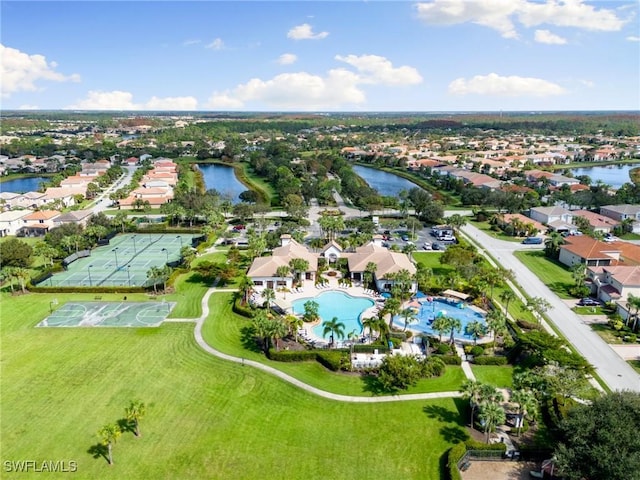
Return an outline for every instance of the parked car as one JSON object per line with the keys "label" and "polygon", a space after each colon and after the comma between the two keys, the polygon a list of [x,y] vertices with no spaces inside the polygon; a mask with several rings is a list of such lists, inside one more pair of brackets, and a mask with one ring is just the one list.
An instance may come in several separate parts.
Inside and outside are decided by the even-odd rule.
{"label": "parked car", "polygon": [[409,236],[405,235],[404,234],[401,238],[403,241],[408,242],[409,240]]}
{"label": "parked car", "polygon": [[243,230],[245,229],[245,225],[243,225],[239,224],[241,225],[236,225],[232,228],[237,231]]}
{"label": "parked car", "polygon": [[432,249],[435,250],[441,250],[443,249],[441,245],[438,243],[433,243],[432,245]]}
{"label": "parked car", "polygon": [[541,237],[526,237],[522,242],[522,244],[542,244],[543,240]]}
{"label": "parked car", "polygon": [[585,297],[585,298],[580,299],[577,304],[579,306],[600,306],[600,302],[597,300],[589,297]]}
{"label": "parked car", "polygon": [[429,250],[433,247],[432,246],[430,242],[425,242],[423,245],[423,249],[428,250]]}

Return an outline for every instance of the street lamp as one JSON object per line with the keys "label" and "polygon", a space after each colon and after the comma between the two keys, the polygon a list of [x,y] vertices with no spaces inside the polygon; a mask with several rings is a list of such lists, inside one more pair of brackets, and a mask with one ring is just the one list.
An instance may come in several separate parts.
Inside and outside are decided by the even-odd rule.
{"label": "street lamp", "polygon": [[112,249],[112,252],[114,252],[116,265],[116,268],[119,268],[118,262],[117,251],[119,247],[114,247],[116,248]]}
{"label": "street lamp", "polygon": [[58,300],[59,299],[55,298],[49,302],[50,306],[50,313],[54,312],[53,311],[53,306],[58,304]]}
{"label": "street lamp", "polygon": [[88,275],[90,287],[92,286],[92,282],[90,270],[93,266],[94,265],[89,265],[87,268]]}
{"label": "street lamp", "polygon": [[166,255],[166,262],[168,265],[169,261],[169,254],[167,249],[166,248],[162,248],[161,251],[164,251]]}
{"label": "street lamp", "polygon": [[128,283],[129,287],[131,287],[130,270],[130,265],[127,265],[127,269]]}
{"label": "street lamp", "polygon": [[136,251],[136,237],[135,235],[131,238],[133,238],[134,248],[134,254],[138,253]]}
{"label": "street lamp", "polygon": [[176,238],[177,238],[180,240],[180,244],[181,250],[183,245],[183,244],[181,235],[177,235]]}

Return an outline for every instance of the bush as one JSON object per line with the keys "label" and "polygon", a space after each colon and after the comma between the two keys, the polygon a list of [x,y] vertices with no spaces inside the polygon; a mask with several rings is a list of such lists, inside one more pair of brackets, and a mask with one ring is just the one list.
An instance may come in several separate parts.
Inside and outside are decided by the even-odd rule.
{"label": "bush", "polygon": [[461,365],[462,361],[462,360],[459,356],[455,355],[441,355],[435,354],[430,357],[433,357],[441,359],[444,364],[449,365]]}
{"label": "bush", "polygon": [[441,376],[444,372],[446,368],[444,361],[440,358],[431,356],[432,357],[427,357],[424,361],[424,377],[436,377]]}
{"label": "bush", "polygon": [[525,330],[542,330],[542,326],[539,324],[532,322],[527,321],[522,319],[518,319],[516,323],[521,328]]}
{"label": "bush", "polygon": [[451,349],[450,346],[444,343],[440,343],[436,348],[436,353],[442,355],[446,355],[451,353]]}
{"label": "bush", "polygon": [[309,350],[288,350],[276,351],[270,348],[268,355],[269,359],[276,361],[285,362],[315,361],[317,356],[317,352]]}
{"label": "bush", "polygon": [[473,363],[477,365],[495,365],[499,366],[503,365],[507,365],[508,363],[507,357],[501,356],[482,356],[480,357],[475,357]]}
{"label": "bush", "polygon": [[374,353],[375,350],[378,350],[379,353],[385,353],[389,351],[388,346],[379,344],[357,344],[353,346],[353,351],[356,353]]}
{"label": "bush", "polygon": [[317,361],[327,368],[333,371],[339,371],[341,367],[342,363],[342,357],[345,356],[345,352],[335,351],[316,351],[316,357]]}
{"label": "bush", "polygon": [[252,308],[248,305],[241,305],[242,299],[239,297],[234,300],[232,309],[234,313],[236,313],[247,318],[254,318],[254,312]]}
{"label": "bush", "polygon": [[462,459],[466,452],[466,445],[463,443],[459,443],[450,448],[447,454],[447,468],[449,480],[461,480],[462,478],[458,468],[458,462]]}
{"label": "bush", "polygon": [[472,355],[475,357],[481,356],[484,352],[484,347],[483,347],[479,345],[474,345],[470,350],[471,355]]}

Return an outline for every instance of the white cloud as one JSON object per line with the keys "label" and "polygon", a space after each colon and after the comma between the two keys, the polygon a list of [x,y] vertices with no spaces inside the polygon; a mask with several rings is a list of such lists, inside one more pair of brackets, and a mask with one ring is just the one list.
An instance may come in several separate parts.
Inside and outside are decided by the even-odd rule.
{"label": "white cloud", "polygon": [[519,1],[507,0],[433,0],[432,2],[418,3],[416,7],[419,18],[426,23],[432,25],[451,25],[471,22],[497,30],[504,38],[517,38],[517,33],[510,17],[517,9]]}
{"label": "white cloud", "polygon": [[335,59],[346,63],[356,68],[359,74],[361,83],[365,83],[389,85],[408,85],[421,83],[423,79],[415,68],[408,66],[403,66],[394,68],[391,62],[384,57],[375,55],[361,55],[363,56],[350,55],[344,56],[336,55]]}
{"label": "white cloud", "polygon": [[504,38],[517,38],[518,34],[514,24],[515,18],[526,27],[533,27],[545,24],[564,27],[571,27],[589,30],[606,31],[619,31],[626,21],[619,17],[614,10],[605,8],[597,9],[591,5],[585,5],[583,0],[548,0],[541,2],[537,2],[526,0],[433,0],[416,4],[418,16],[424,22],[431,25],[452,25],[470,22],[485,26],[497,30]]}
{"label": "white cloud", "polygon": [[30,55],[13,48],[7,47],[0,43],[0,67],[1,93],[2,97],[9,97],[12,93],[20,91],[33,91],[37,90],[36,82],[43,80],[62,82],[80,82],[80,77],[78,74],[66,75],[55,71],[58,65],[54,62],[47,62],[46,57],[38,54]]}
{"label": "white cloud", "polygon": [[197,39],[192,39],[194,40],[187,40],[183,42],[183,46],[188,46],[197,44],[201,43],[201,40]]}
{"label": "white cloud", "polygon": [[554,34],[548,30],[535,30],[535,41],[539,43],[548,44],[562,45],[567,43],[566,39],[560,36]]}
{"label": "white cloud", "polygon": [[210,97],[207,107],[236,109],[244,107],[247,102],[262,103],[269,108],[280,109],[313,110],[349,108],[363,104],[367,98],[360,86],[373,84],[392,86],[422,83],[422,78],[415,68],[407,66],[394,67],[390,61],[384,57],[373,55],[358,56],[354,55],[338,56],[334,58],[353,67],[356,71],[340,68],[330,70],[324,75],[316,75],[305,72],[285,73],[266,80],[255,78],[222,93],[216,92]]}
{"label": "white cloud", "polygon": [[312,26],[306,23],[295,27],[294,27],[287,33],[287,37],[296,40],[317,40],[326,38],[329,34],[329,32],[321,32],[314,34],[312,30]]}
{"label": "white cloud", "polygon": [[145,105],[145,109],[156,110],[196,110],[198,102],[196,98],[191,96],[181,97],[167,97],[161,98],[153,96]]}
{"label": "white cloud", "polygon": [[640,42],[640,36],[628,36],[627,35],[626,40],[634,42]]}
{"label": "white cloud", "polygon": [[619,31],[626,22],[617,16],[614,10],[604,9],[597,10],[591,5],[585,5],[582,0],[549,0],[545,3],[530,2],[525,0],[521,2],[518,11],[518,20],[528,27],[544,24],[566,27],[574,27],[588,30],[609,31]]}
{"label": "white cloud", "polygon": [[554,83],[541,79],[528,77],[510,76],[500,76],[494,73],[484,76],[478,75],[468,80],[460,77],[449,84],[449,93],[456,95],[479,94],[477,95],[514,96],[532,96],[541,97],[555,95],[560,95],[566,93],[565,89]]}
{"label": "white cloud", "polygon": [[279,57],[278,62],[281,65],[289,65],[295,63],[297,60],[297,56],[294,54],[288,53],[284,53],[286,54],[283,54]]}
{"label": "white cloud", "polygon": [[134,103],[133,96],[130,92],[120,91],[89,91],[87,97],[72,105],[65,107],[65,109],[84,110],[195,110],[197,107],[197,100],[193,97],[170,97],[160,98],[155,96],[145,103]]}
{"label": "white cloud", "polygon": [[225,46],[223,40],[220,38],[215,38],[210,44],[206,45],[205,49],[206,48],[216,50],[222,50]]}
{"label": "white cloud", "polygon": [[40,109],[39,106],[34,105],[24,104],[25,105],[20,105],[18,108],[18,110],[38,110]]}
{"label": "white cloud", "polygon": [[229,110],[242,108],[244,104],[241,100],[231,97],[228,92],[223,93],[219,93],[215,92],[209,99],[207,105],[210,108],[221,110]]}
{"label": "white cloud", "polygon": [[311,110],[332,109],[360,104],[366,100],[364,93],[357,86],[359,79],[354,73],[343,69],[330,70],[325,77],[302,72],[281,74],[268,80],[255,78],[222,95],[216,93],[209,101],[209,108],[220,107],[241,108],[248,102],[258,102],[263,103],[270,108],[281,109]]}

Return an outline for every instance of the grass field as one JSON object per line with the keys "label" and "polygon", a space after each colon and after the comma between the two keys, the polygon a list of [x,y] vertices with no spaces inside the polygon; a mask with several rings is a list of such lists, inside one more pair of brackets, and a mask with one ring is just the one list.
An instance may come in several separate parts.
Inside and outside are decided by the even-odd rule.
{"label": "grass field", "polygon": [[512,385],[513,366],[494,366],[486,365],[480,366],[476,365],[472,365],[471,368],[477,380],[484,383],[500,388],[511,388],[513,384]]}
{"label": "grass field", "polygon": [[640,372],[640,360],[630,360],[626,362],[629,363],[639,374]]}
{"label": "grass field", "polygon": [[568,268],[561,264],[546,257],[543,251],[517,251],[513,254],[530,270],[546,285],[561,298],[566,299],[573,298],[568,292],[569,288],[575,283]]}
{"label": "grass field", "polygon": [[521,243],[524,237],[516,237],[504,234],[501,230],[496,231],[492,229],[492,225],[487,221],[482,222],[474,221],[469,221],[469,223],[490,236],[498,239],[515,243]]}
{"label": "grass field", "polygon": [[[192,324],[167,324],[155,329],[38,329],[32,327],[47,314],[53,294],[32,294],[11,297],[2,293],[1,325],[2,449],[1,460],[75,460],[79,467],[73,478],[83,479],[264,478],[310,479],[343,478],[389,479],[440,478],[444,452],[452,443],[466,437],[463,427],[464,400],[450,400],[373,404],[346,404],[317,398],[255,369],[218,360],[201,351],[194,342]],[[109,467],[103,458],[94,458],[89,451],[97,442],[96,430],[123,417],[125,407],[132,398],[147,403],[147,414],[141,423],[142,438],[125,433],[114,446],[114,466]],[[76,301],[91,300],[92,294],[54,294],[62,303],[72,298]],[[60,477],[60,474],[40,474],[38,478]],[[15,478],[34,478],[27,475],[14,474]],[[118,299],[105,293],[103,300]]]}

